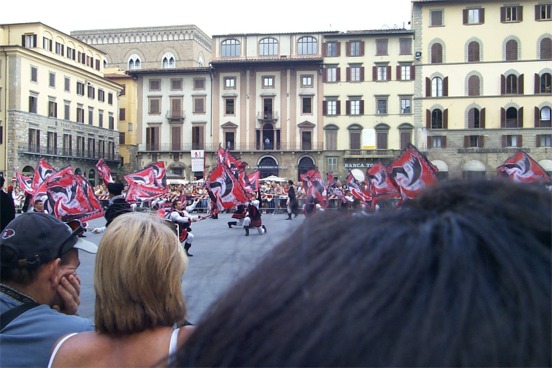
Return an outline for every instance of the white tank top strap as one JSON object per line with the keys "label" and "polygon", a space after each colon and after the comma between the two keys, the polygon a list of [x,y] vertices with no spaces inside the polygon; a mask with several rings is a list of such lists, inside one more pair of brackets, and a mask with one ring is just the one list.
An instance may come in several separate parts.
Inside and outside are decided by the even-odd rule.
{"label": "white tank top strap", "polygon": [[174,366],[176,362],[177,343],[178,339],[179,328],[173,330],[171,335],[169,347],[169,357],[168,366]]}
{"label": "white tank top strap", "polygon": [[62,344],[68,339],[73,336],[77,334],[78,333],[72,333],[63,337],[56,345],[52,353],[48,364],[48,368],[51,368],[56,355]]}

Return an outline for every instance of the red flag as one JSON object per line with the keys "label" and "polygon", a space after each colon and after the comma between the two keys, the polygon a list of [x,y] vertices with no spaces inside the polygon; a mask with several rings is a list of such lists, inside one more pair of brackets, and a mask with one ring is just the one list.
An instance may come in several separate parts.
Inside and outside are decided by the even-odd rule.
{"label": "red flag", "polygon": [[48,177],[56,172],[56,171],[44,158],[40,158],[35,170],[32,183],[32,189],[36,192],[41,185]]}
{"label": "red flag", "polygon": [[229,209],[237,205],[245,203],[249,200],[245,190],[231,171],[223,164],[219,163],[213,171],[209,175],[207,184],[209,189],[216,199],[218,210]]}
{"label": "red flag", "polygon": [[105,162],[103,158],[100,158],[98,162],[96,164],[100,178],[101,178],[107,186],[108,183],[112,183],[114,182],[112,178],[110,169],[108,165]]}
{"label": "red flag", "polygon": [[75,175],[71,167],[69,166],[52,175],[47,178],[45,185],[47,196],[47,200],[43,202],[47,211],[63,221],[67,221],[75,219],[85,222],[103,216],[103,210],[101,204],[89,183],[82,175]]}
{"label": "red flag", "polygon": [[388,173],[388,168],[381,163],[377,163],[368,169],[366,174],[370,187],[371,195],[373,199],[372,205],[374,208],[378,201],[389,199],[401,199],[401,195],[398,187],[394,181]]}
{"label": "red flag", "polygon": [[251,173],[250,174],[245,176],[245,183],[244,188],[248,191],[255,192],[260,188],[259,184],[260,176],[260,171],[256,170]]}
{"label": "red flag", "polygon": [[318,169],[311,169],[305,173],[300,175],[300,177],[304,184],[307,197],[312,197],[317,199],[319,203],[323,206],[327,206],[327,191],[325,187],[322,182],[322,178],[321,174]]}
{"label": "red flag", "polygon": [[533,159],[524,151],[519,150],[515,155],[507,159],[502,165],[497,168],[499,176],[505,176],[517,183],[529,183],[536,182],[551,183],[552,180],[545,170]]}
{"label": "red flag", "polygon": [[24,190],[27,194],[33,195],[34,191],[32,187],[32,178],[26,176],[17,170],[15,170],[15,172],[16,178],[20,188]]}
{"label": "red flag", "polygon": [[418,195],[422,190],[438,181],[436,174],[438,170],[435,166],[428,161],[426,157],[419,152],[411,143],[402,153],[401,156],[390,165],[390,174],[399,188],[403,199],[411,199]]}
{"label": "red flag", "polygon": [[158,197],[168,192],[168,188],[166,182],[166,170],[164,166],[164,162],[160,161],[150,165],[144,169],[134,173],[126,175],[125,179],[129,185],[129,188],[126,195],[126,201],[132,203],[140,199],[144,200]]}

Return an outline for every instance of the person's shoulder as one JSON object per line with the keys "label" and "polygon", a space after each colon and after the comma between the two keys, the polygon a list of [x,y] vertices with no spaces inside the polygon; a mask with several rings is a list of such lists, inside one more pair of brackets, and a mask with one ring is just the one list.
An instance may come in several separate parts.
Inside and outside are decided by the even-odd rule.
{"label": "person's shoulder", "polygon": [[[101,359],[111,352],[112,348],[111,340],[106,336],[98,334],[92,331],[75,334],[71,336],[66,335],[60,338],[56,344],[58,350],[55,355],[54,362],[56,366],[84,366],[89,365],[93,360],[99,364],[98,359]],[[66,338],[61,345],[58,345],[64,338]]]}

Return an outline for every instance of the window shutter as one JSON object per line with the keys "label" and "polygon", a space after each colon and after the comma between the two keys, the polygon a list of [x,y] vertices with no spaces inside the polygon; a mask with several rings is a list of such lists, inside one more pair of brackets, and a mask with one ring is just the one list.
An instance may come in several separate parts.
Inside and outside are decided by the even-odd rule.
{"label": "window shutter", "polygon": [[24,47],[26,47],[25,40],[25,35],[22,35],[22,41],[21,45]]}
{"label": "window shutter", "polygon": [[534,127],[539,127],[540,125],[540,111],[539,107],[534,106]]}
{"label": "window shutter", "polygon": [[340,44],[341,44],[340,42],[336,42],[336,46],[337,44],[336,48],[337,48],[336,52],[337,52],[336,54],[339,58],[340,54],[340,50],[341,50]]}
{"label": "window shutter", "polygon": [[386,79],[387,81],[391,80],[391,70],[392,70],[391,66],[388,65],[387,68],[387,79]]}
{"label": "window shutter", "polygon": [[323,115],[327,115],[327,101],[323,101],[322,103]]}
{"label": "window shutter", "polygon": [[426,109],[426,127],[427,129],[431,129],[431,111],[428,109]]}
{"label": "window shutter", "polygon": [[366,42],[362,41],[360,43],[360,56],[364,56],[365,43]]}
{"label": "window shutter", "polygon": [[349,82],[350,80],[350,67],[346,67],[346,81]]}
{"label": "window shutter", "polygon": [[346,42],[346,56],[351,56],[350,53],[351,46],[350,42]]}
{"label": "window shutter", "polygon": [[448,129],[448,109],[445,109],[443,113],[443,129]]}
{"label": "window shutter", "polygon": [[432,143],[433,139],[432,139],[433,137],[432,136],[428,136],[427,139],[427,146],[428,148],[432,148]]}
{"label": "window shutter", "polygon": [[502,148],[507,147],[507,135],[502,135],[501,138],[501,146],[504,147]]}
{"label": "window shutter", "polygon": [[426,97],[430,97],[431,95],[431,81],[427,76],[426,78]]}
{"label": "window shutter", "polygon": [[399,65],[397,66],[396,67],[396,80],[402,80],[401,66]]}
{"label": "window shutter", "polygon": [[463,9],[463,24],[467,24],[468,22],[468,9]]}
{"label": "window shutter", "polygon": [[536,94],[540,93],[540,78],[538,73],[535,73],[534,76],[534,93]]}
{"label": "window shutter", "polygon": [[535,20],[540,20],[540,5],[535,5]]}
{"label": "window shutter", "polygon": [[37,35],[33,35],[33,47],[37,47]]}
{"label": "window shutter", "polygon": [[445,77],[443,80],[443,96],[448,96],[448,77]]}
{"label": "window shutter", "polygon": [[480,112],[480,128],[485,128],[485,124],[486,110],[485,108],[482,108]]}
{"label": "window shutter", "polygon": [[327,82],[327,77],[328,69],[329,68],[325,67],[323,69],[323,82]]}
{"label": "window shutter", "polygon": [[524,7],[520,6],[515,7],[517,8],[518,18],[518,22],[522,22],[523,20],[523,8]]}
{"label": "window shutter", "polygon": [[518,112],[517,127],[522,128],[523,126],[523,107],[520,107],[518,110]]}
{"label": "window shutter", "polygon": [[340,82],[341,81],[340,76],[340,70],[341,70],[338,66],[336,69],[336,82]]}
{"label": "window shutter", "polygon": [[505,109],[503,108],[501,108],[500,115],[500,124],[501,128],[504,128],[505,126]]}
{"label": "window shutter", "polygon": [[485,146],[485,138],[482,134],[480,137],[479,135],[479,147],[482,148]]}
{"label": "window shutter", "polygon": [[506,9],[505,7],[501,7],[500,10],[500,18],[501,22],[505,22],[505,17]]}
{"label": "window shutter", "polygon": [[518,147],[523,147],[523,136],[521,135],[519,135],[517,136],[518,140]]}
{"label": "window shutter", "polygon": [[373,81],[377,81],[377,66],[373,66],[372,69],[372,79]]}
{"label": "window shutter", "polygon": [[360,115],[364,115],[364,100],[361,100],[360,103],[359,109]]}
{"label": "window shutter", "polygon": [[484,8],[480,8],[479,10],[480,16],[480,22],[482,25],[485,21],[485,10]]}
{"label": "window shutter", "polygon": [[442,136],[441,139],[441,144],[442,142],[441,148],[446,148],[446,136]]}
{"label": "window shutter", "polygon": [[540,135],[536,135],[536,147],[539,148],[540,146],[541,139],[540,138],[541,136]]}
{"label": "window shutter", "polygon": [[410,80],[415,80],[415,66],[413,65],[410,67],[411,71],[410,76]]}
{"label": "window shutter", "polygon": [[361,82],[365,81],[365,69],[366,68],[362,67],[360,69],[360,81],[363,81]]}
{"label": "window shutter", "polygon": [[328,56],[327,52],[328,48],[328,44],[326,41],[324,44],[323,42],[322,48],[322,52],[324,56]]}
{"label": "window shutter", "polygon": [[521,74],[518,79],[518,83],[519,87],[518,90],[518,94],[524,94],[524,74]]}
{"label": "window shutter", "polygon": [[340,115],[341,114],[341,110],[340,108],[341,104],[339,100],[337,100],[336,103],[336,115]]}
{"label": "window shutter", "polygon": [[503,75],[501,75],[501,95],[504,95],[505,93],[505,87],[506,83],[505,76]]}
{"label": "window shutter", "polygon": [[348,99],[346,102],[346,115],[350,115],[350,102]]}
{"label": "window shutter", "polygon": [[464,148],[468,148],[469,146],[469,136],[464,136]]}

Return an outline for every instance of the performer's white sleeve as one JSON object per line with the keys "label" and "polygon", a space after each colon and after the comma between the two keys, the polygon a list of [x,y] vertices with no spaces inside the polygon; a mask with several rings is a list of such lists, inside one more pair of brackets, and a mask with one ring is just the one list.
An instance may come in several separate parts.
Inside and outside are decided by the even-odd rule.
{"label": "performer's white sleeve", "polygon": [[186,217],[180,216],[180,214],[176,211],[172,211],[170,215],[171,220],[175,222],[188,223],[188,218]]}

